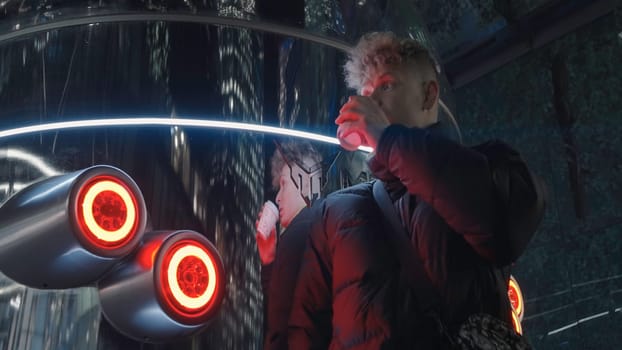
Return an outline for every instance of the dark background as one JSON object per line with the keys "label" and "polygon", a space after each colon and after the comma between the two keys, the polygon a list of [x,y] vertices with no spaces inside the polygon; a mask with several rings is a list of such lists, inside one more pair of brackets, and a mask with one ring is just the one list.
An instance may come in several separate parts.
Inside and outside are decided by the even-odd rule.
{"label": "dark background", "polygon": [[[365,31],[389,29],[419,38],[431,47],[443,68],[443,98],[457,118],[466,144],[474,144],[490,138],[501,138],[519,150],[535,172],[546,180],[549,198],[545,218],[529,248],[512,269],[523,291],[526,303],[523,324],[526,334],[537,349],[614,349],[622,339],[622,227],[621,146],[622,74],[618,67],[622,53],[622,9],[619,1],[451,0],[429,1],[213,1],[5,1],[0,8],[0,130],[54,121],[135,116],[183,117],[260,123],[334,135],[336,111],[350,93],[342,84],[342,51],[298,37],[297,30],[341,43],[352,43]],[[32,154],[60,173],[100,164],[116,165],[132,175],[144,193],[153,229],[193,229],[206,235],[220,249],[227,272],[227,295],[220,314],[205,331],[193,337],[159,345],[140,344],[119,334],[101,318],[95,287],[64,291],[41,291],[23,287],[2,276],[0,283],[0,349],[251,349],[260,347],[262,314],[258,259],[253,238],[254,220],[262,202],[275,195],[270,187],[268,160],[274,149],[273,135],[209,129],[148,126],[53,131],[0,139],[0,203],[30,182],[50,175],[22,155]],[[209,25],[212,18],[228,18],[267,25],[274,23],[292,29],[289,36],[238,26]],[[102,21],[103,16],[140,12],[160,19],[125,22]],[[162,21],[162,15],[182,13],[205,19],[203,24]],[[337,153],[338,147],[319,144],[328,164]],[[341,162],[341,172],[357,169],[358,163]],[[93,17],[92,24],[71,25],[71,20]],[[58,28],[36,31],[46,24],[59,24]]]}

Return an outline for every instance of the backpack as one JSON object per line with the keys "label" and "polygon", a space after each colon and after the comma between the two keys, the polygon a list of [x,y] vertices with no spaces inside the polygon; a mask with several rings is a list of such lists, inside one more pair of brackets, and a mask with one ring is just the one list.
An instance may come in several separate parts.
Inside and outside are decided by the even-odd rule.
{"label": "backpack", "polygon": [[[415,254],[404,228],[382,182],[377,180],[373,185],[373,196],[384,216],[393,229],[387,231],[401,263],[409,272],[405,278],[415,294],[419,308],[431,321],[436,323],[436,327],[445,348],[464,350],[501,350],[508,349],[527,350],[532,348],[527,339],[514,331],[509,324],[493,316],[481,313],[470,315],[466,321],[460,325],[457,332],[451,334],[435,311],[435,306],[439,303],[438,296],[424,269],[423,264],[419,257]],[[520,244],[527,245],[521,239]]]}

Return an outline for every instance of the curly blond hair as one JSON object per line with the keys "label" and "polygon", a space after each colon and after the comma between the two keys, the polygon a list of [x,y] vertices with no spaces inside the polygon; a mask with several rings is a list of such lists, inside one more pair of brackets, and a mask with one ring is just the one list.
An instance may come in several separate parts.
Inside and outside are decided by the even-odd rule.
{"label": "curly blond hair", "polygon": [[349,88],[360,91],[366,81],[375,76],[377,71],[389,65],[398,65],[402,63],[411,63],[425,79],[431,79],[438,80],[437,76],[441,69],[431,55],[428,49],[419,42],[413,39],[401,39],[391,32],[372,32],[362,36],[357,45],[350,50],[344,68],[346,83]]}

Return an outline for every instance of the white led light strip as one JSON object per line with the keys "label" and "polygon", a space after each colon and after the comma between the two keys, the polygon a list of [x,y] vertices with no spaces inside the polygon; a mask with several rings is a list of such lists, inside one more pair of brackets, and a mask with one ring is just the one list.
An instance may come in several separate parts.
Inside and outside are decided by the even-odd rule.
{"label": "white led light strip", "polygon": [[[173,256],[168,266],[167,271],[168,284],[175,299],[184,306],[191,309],[199,309],[207,305],[214,295],[216,287],[216,270],[212,260],[204,250],[196,246],[190,245],[186,245],[176,251]],[[208,284],[206,289],[203,294],[193,298],[186,295],[180,287],[177,275],[177,271],[182,260],[187,257],[196,257],[206,266],[208,275]]]}
{"label": "white led light strip", "polygon": [[6,157],[10,159],[18,159],[26,162],[30,164],[47,176],[52,176],[60,174],[60,172],[49,165],[44,161],[40,158],[35,155],[23,150],[12,148],[8,148],[6,152]]}
{"label": "white led light strip", "polygon": [[[38,132],[67,129],[98,127],[129,126],[181,126],[238,130],[264,133],[303,138],[305,139],[339,145],[339,141],[335,138],[309,132],[270,126],[255,124],[225,121],[196,119],[144,117],[146,118],[122,118],[102,119],[71,121],[42,124],[5,130],[0,132],[0,139],[15,136]],[[361,146],[358,149],[365,152],[371,152],[374,150],[369,147]]]}
{"label": "white led light strip", "polygon": [[[101,181],[90,187],[85,195],[82,205],[82,212],[86,225],[97,238],[103,241],[112,243],[125,239],[131,231],[136,219],[136,210],[129,192],[122,186],[112,181]],[[127,209],[126,219],[122,226],[117,230],[113,231],[106,230],[98,224],[93,214],[93,206],[96,196],[105,191],[111,191],[120,196]]]}

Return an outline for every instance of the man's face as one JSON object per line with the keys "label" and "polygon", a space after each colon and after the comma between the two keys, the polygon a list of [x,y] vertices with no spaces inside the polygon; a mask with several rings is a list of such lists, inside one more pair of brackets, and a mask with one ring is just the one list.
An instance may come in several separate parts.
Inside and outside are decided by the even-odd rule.
{"label": "man's face", "polygon": [[423,108],[425,95],[424,92],[424,82],[415,70],[404,64],[398,65],[390,65],[379,68],[369,80],[365,82],[360,92],[361,96],[367,96],[374,100],[384,112],[391,124],[399,124],[411,127],[424,127],[429,126],[430,122],[420,115]]}
{"label": "man's face", "polygon": [[279,190],[276,197],[276,202],[279,208],[280,222],[282,227],[287,227],[290,223],[306,205],[306,204],[299,190],[291,179],[289,166],[285,165],[280,172],[279,185]]}

